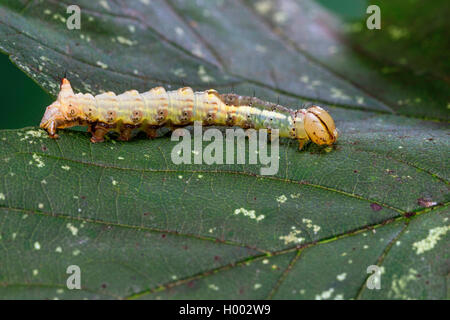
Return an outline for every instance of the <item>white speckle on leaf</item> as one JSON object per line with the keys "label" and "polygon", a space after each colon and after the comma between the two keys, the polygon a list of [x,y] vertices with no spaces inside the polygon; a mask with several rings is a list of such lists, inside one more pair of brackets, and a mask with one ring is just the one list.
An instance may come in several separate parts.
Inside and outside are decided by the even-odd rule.
{"label": "white speckle on leaf", "polygon": [[117,39],[117,40],[119,43],[127,45],[132,46],[137,44],[137,41],[134,41],[126,38],[122,36],[118,36]]}
{"label": "white speckle on leaf", "polygon": [[201,81],[206,82],[211,82],[215,79],[207,74],[205,69],[203,65],[200,65],[198,71],[198,76],[200,77]]}
{"label": "white speckle on leaf", "polygon": [[273,4],[271,1],[267,0],[262,0],[264,1],[259,1],[254,4],[254,6],[257,12],[263,15],[267,14],[272,8]]}
{"label": "white speckle on leaf", "polygon": [[61,169],[68,171],[71,169],[70,166],[65,165],[60,167],[63,168]]}
{"label": "white speckle on leaf", "polygon": [[26,136],[30,136],[34,138],[47,138],[47,136],[43,130],[29,130],[25,132],[25,134],[26,138],[30,138]]}
{"label": "white speckle on leaf", "polygon": [[356,96],[358,97],[354,97],[356,98],[356,102],[361,105],[364,104],[364,98],[359,96]]}
{"label": "white speckle on leaf", "polygon": [[407,37],[409,34],[408,30],[405,28],[397,27],[399,26],[390,25],[388,28],[388,32],[392,39],[394,40],[398,40],[402,38]]}
{"label": "white speckle on leaf", "polygon": [[97,61],[96,64],[102,68],[105,69],[109,68],[108,67],[108,65],[100,61]]}
{"label": "white speckle on leaf", "polygon": [[184,30],[181,28],[177,26],[175,29],[176,34],[181,37],[182,36],[184,35]]}
{"label": "white speckle on leaf", "polygon": [[285,195],[282,195],[276,198],[276,200],[277,202],[282,203],[286,202],[287,198]]}
{"label": "white speckle on leaf", "polygon": [[214,284],[211,284],[207,287],[215,291],[218,291],[219,289],[219,287]]}
{"label": "white speckle on leaf", "polygon": [[255,211],[253,210],[248,210],[244,208],[238,208],[240,209],[235,209],[234,213],[235,215],[239,215],[241,213],[245,216],[250,218],[251,219],[255,219],[253,220],[260,221],[262,220],[266,217],[263,215],[256,216]]}
{"label": "white speckle on leaf", "polygon": [[388,297],[392,298],[408,300],[410,299],[405,292],[407,288],[409,282],[417,280],[417,271],[411,268],[410,268],[407,274],[405,274],[399,277],[397,274],[394,274],[390,292],[388,293]]}
{"label": "white speckle on leaf", "polygon": [[180,77],[186,77],[187,75],[183,68],[179,68],[175,69],[172,69],[171,71],[175,76]]}
{"label": "white speckle on leaf", "polygon": [[305,226],[308,228],[312,228],[314,233],[315,234],[316,234],[320,231],[321,227],[317,225],[315,225],[313,224],[311,219],[308,219],[304,218],[303,217],[302,222],[307,225]]}
{"label": "white speckle on leaf", "polygon": [[204,57],[204,53],[202,52],[201,47],[199,44],[194,44],[192,51],[193,54],[197,56],[202,58]]}
{"label": "white speckle on leaf", "polygon": [[346,279],[347,273],[343,273],[338,275],[337,276],[337,280],[342,281],[344,281]]}
{"label": "white speckle on leaf", "polygon": [[273,16],[273,19],[276,23],[281,24],[285,23],[287,21],[287,17],[285,13],[281,11],[277,11]]}
{"label": "white speckle on leaf", "polygon": [[413,248],[416,252],[418,255],[430,250],[432,250],[437,243],[441,238],[441,236],[443,236],[450,230],[450,226],[444,226],[440,227],[437,227],[429,230],[428,236],[426,238],[412,244]]}
{"label": "white speckle on leaf", "polygon": [[334,288],[330,288],[329,290],[323,291],[320,295],[316,295],[315,298],[317,300],[329,299],[332,295],[334,291]]}
{"label": "white speckle on leaf", "polygon": [[77,236],[78,232],[78,228],[77,228],[70,223],[68,223],[67,222],[66,227],[69,229],[73,236]]}
{"label": "white speckle on leaf", "polygon": [[110,8],[108,2],[105,0],[100,0],[99,2],[101,6],[108,10],[110,10]]}
{"label": "white speckle on leaf", "polygon": [[55,13],[52,17],[54,18],[52,19],[59,20],[63,23],[67,22],[66,21],[66,18],[63,16],[57,13]]}
{"label": "white speckle on leaf", "polygon": [[267,48],[265,46],[258,44],[256,44],[255,49],[258,52],[262,54],[265,54],[267,52]]}
{"label": "white speckle on leaf", "polygon": [[337,88],[331,88],[331,97],[334,98],[338,99],[347,100],[351,98],[347,95],[341,90]]}
{"label": "white speckle on leaf", "polygon": [[36,250],[40,250],[41,247],[39,242],[36,241],[34,244],[34,249]]}
{"label": "white speckle on leaf", "polygon": [[306,239],[302,237],[297,236],[301,233],[301,230],[297,230],[294,225],[294,227],[291,228],[293,229],[288,235],[282,236],[279,237],[280,240],[284,240],[284,243],[287,244],[292,243],[296,243],[298,244],[304,241]]}

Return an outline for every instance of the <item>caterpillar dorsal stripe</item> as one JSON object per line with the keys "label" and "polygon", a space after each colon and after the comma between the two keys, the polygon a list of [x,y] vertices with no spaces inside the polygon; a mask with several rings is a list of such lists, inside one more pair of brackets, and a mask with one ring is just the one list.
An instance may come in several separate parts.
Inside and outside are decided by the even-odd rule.
{"label": "caterpillar dorsal stripe", "polygon": [[94,96],[90,94],[74,93],[68,79],[63,78],[57,100],[47,107],[39,127],[46,130],[51,138],[57,138],[57,129],[66,128],[78,125],[88,126],[88,131],[92,133],[91,142],[103,142],[105,134],[110,131],[115,131],[120,134],[119,139],[124,141],[129,140],[133,129],[139,129],[145,131],[150,138],[155,138],[157,129],[164,126],[172,128],[189,125],[196,121],[201,121],[204,125],[235,126],[258,129],[279,130],[279,136],[299,140],[299,150],[310,140],[319,145],[330,145],[336,142],[338,135],[333,119],[323,108],[313,105],[306,109],[292,110],[273,103],[267,102],[254,97],[241,96],[234,94],[220,94],[213,89],[195,93],[190,87],[185,87],[172,91],[167,91],[162,87],[155,87],[143,93],[133,90],[127,91],[119,95],[112,92],[107,92]]}

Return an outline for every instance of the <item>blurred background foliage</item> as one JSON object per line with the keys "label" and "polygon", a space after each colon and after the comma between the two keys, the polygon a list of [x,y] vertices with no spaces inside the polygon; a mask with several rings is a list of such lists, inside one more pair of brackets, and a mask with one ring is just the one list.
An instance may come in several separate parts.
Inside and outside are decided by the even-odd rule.
{"label": "blurred background foliage", "polygon": [[1,87],[0,96],[2,103],[2,111],[3,115],[0,119],[0,128],[21,128],[27,126],[33,126],[38,124],[43,113],[44,107],[50,104],[53,98],[43,90],[30,78],[18,68],[9,60],[8,56],[4,54],[0,54],[0,68],[2,77],[0,79]]}

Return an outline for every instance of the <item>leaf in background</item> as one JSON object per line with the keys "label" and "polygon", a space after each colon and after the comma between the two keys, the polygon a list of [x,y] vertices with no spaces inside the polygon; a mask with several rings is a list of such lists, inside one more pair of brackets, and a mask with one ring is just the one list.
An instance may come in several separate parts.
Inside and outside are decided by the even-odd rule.
{"label": "leaf in background", "polygon": [[[328,105],[341,133],[337,149],[327,154],[312,146],[300,153],[291,141],[282,141],[278,174],[272,177],[260,176],[257,165],[174,165],[169,158],[174,144],[166,137],[151,141],[139,139],[124,143],[110,141],[93,145],[84,133],[63,131],[59,141],[49,140],[43,131],[31,128],[1,131],[0,238],[0,296],[4,298],[277,298],[445,298],[448,269],[448,206],[449,152],[448,123],[420,120],[417,116],[448,119],[446,82],[432,74],[405,76],[404,70],[394,75],[381,72],[382,64],[374,58],[356,56],[344,39],[324,31],[336,28],[336,19],[309,1],[250,2],[244,1],[78,1],[82,11],[82,30],[65,29],[66,3],[59,1],[34,2],[9,0],[0,5],[0,47],[11,56],[12,60],[47,90],[56,94],[59,78],[66,69],[76,91],[98,92],[112,90],[118,93],[133,88],[143,91],[160,84],[173,88],[184,83],[198,89],[213,88],[249,95],[255,90],[259,97],[297,108],[305,100],[316,100]],[[75,264],[82,269],[82,290],[66,290],[66,267]],[[365,286],[368,265],[382,266],[382,290],[370,291]],[[400,106],[396,101],[402,97],[421,98]]]}
{"label": "leaf in background", "polygon": [[[304,56],[310,61],[327,69],[337,77],[349,83],[391,110],[401,114],[449,120],[450,87],[448,54],[449,50],[448,37],[449,24],[447,7],[444,0],[431,3],[413,0],[407,3],[403,0],[381,1],[369,1],[367,5],[372,4],[379,5],[381,12],[381,30],[369,30],[366,26],[366,18],[370,16],[362,11],[363,19],[344,23],[338,20],[313,2],[305,1],[277,0],[273,2],[265,1],[246,1],[270,28],[288,45]],[[343,95],[348,96],[344,103],[353,105],[356,99],[356,105],[373,105],[373,100],[366,101],[366,96],[362,94],[358,97],[352,97],[342,87]],[[306,83],[312,84],[317,75],[311,76]],[[348,33],[345,38],[342,31]]]}

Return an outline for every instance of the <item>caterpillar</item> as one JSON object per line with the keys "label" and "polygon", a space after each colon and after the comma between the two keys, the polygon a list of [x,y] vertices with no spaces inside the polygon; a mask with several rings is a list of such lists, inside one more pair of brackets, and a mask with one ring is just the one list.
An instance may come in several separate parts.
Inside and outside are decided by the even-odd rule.
{"label": "caterpillar", "polygon": [[68,78],[62,78],[57,100],[47,107],[39,127],[45,130],[51,138],[58,138],[57,129],[66,128],[79,125],[88,126],[88,130],[92,135],[90,140],[94,143],[104,142],[105,134],[112,130],[119,133],[119,140],[127,141],[131,138],[133,129],[143,130],[149,138],[155,138],[157,129],[164,126],[172,129],[189,125],[196,121],[201,121],[204,125],[237,126],[245,129],[249,128],[270,130],[279,129],[279,136],[298,140],[300,151],[307,142],[311,141],[319,145],[330,145],[336,142],[338,135],[334,121],[327,111],[317,105],[313,105],[306,109],[292,110],[273,103],[267,102],[255,97],[240,96],[235,94],[219,94],[216,90],[212,89],[201,92],[194,92],[190,87],[185,87],[172,91],[167,91],[162,87],[155,87],[143,93],[133,90],[127,91],[119,95],[112,92],[103,93],[95,96],[81,93],[74,94]]}

